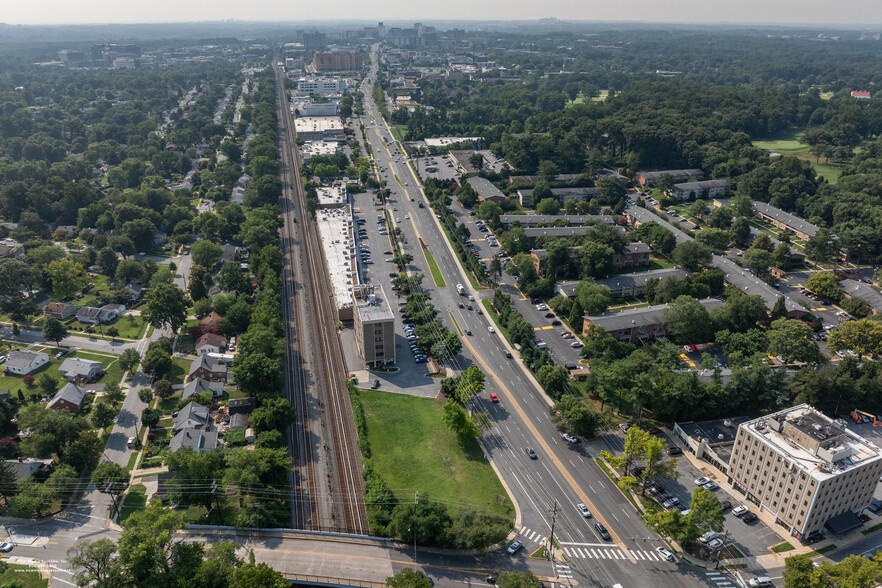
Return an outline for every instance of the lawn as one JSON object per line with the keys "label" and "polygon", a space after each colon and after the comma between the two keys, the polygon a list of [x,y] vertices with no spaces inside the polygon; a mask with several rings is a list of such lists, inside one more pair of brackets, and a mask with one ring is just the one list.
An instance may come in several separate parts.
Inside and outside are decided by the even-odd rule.
{"label": "lawn", "polygon": [[[119,382],[122,376],[121,370],[115,356],[91,353],[80,351],[60,359],[55,359],[56,348],[48,347],[44,349],[34,348],[35,351],[44,351],[50,356],[50,362],[30,374],[37,380],[43,373],[47,373],[59,382],[58,386],[59,390],[63,382],[59,372],[60,364],[68,357],[78,357],[83,359],[100,361],[106,372],[98,382],[100,383]],[[23,382],[23,377],[15,375],[2,375],[0,379],[0,389],[8,389],[14,392],[20,388],[26,396],[40,394],[39,388],[35,386],[28,391]]]}
{"label": "lawn", "polygon": [[[608,97],[609,93],[609,90],[599,90],[599,95],[595,97],[589,99],[590,101],[599,102],[605,101]],[[576,99],[567,102],[566,106],[568,107],[579,104],[582,104],[586,102],[586,97],[580,92]]]}
{"label": "lawn", "polygon": [[446,285],[438,265],[428,248],[424,247],[422,249],[434,281],[437,287],[443,287]]}
{"label": "lawn", "polygon": [[752,142],[757,147],[785,155],[794,155],[798,153],[808,152],[811,147],[807,144],[800,143],[799,140],[803,134],[803,130],[794,128],[789,131],[774,138],[769,138]]}
{"label": "lawn", "polygon": [[772,551],[776,553],[782,553],[794,550],[795,548],[793,545],[786,541],[772,547]]}
{"label": "lawn", "polygon": [[121,513],[118,522],[121,524],[133,513],[144,508],[147,502],[146,487],[142,484],[135,484],[130,487],[129,491],[124,500]]}
{"label": "lawn", "polygon": [[186,383],[184,381],[189,371],[192,360],[181,358],[173,358],[173,366],[170,374],[169,375],[169,381],[174,385]]}
{"label": "lawn", "polygon": [[513,510],[503,487],[476,441],[471,441],[464,447],[459,444],[454,433],[442,421],[443,405],[436,400],[376,391],[361,391],[360,398],[365,410],[371,454],[370,464],[384,479],[400,501],[412,500],[415,491],[443,500],[448,504],[465,505],[509,519],[513,518]]}
{"label": "lawn", "polygon": [[10,564],[7,570],[0,574],[0,586],[20,586],[23,588],[43,588],[48,587],[49,579],[40,579],[40,574],[37,569],[29,566],[14,564]]}
{"label": "lawn", "polygon": [[73,320],[66,324],[69,331],[73,332],[90,333],[96,336],[107,337],[106,332],[108,328],[113,327],[117,329],[119,337],[129,339],[141,339],[146,329],[147,324],[143,317],[132,315],[123,315],[118,317],[109,323],[94,327],[91,332],[87,330],[87,325],[85,325]]}

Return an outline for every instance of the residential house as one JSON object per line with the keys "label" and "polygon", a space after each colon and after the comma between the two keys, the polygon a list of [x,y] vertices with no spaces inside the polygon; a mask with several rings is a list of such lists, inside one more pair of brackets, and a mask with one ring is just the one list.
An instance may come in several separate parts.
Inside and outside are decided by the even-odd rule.
{"label": "residential house", "polygon": [[239,414],[250,414],[256,407],[256,399],[252,396],[247,398],[232,399],[228,402],[228,410],[230,415]]}
{"label": "residential house", "polygon": [[58,320],[65,320],[76,314],[77,310],[75,305],[64,302],[50,302],[42,309],[45,316],[57,319]]}
{"label": "residential house", "polygon": [[196,354],[217,353],[224,353],[227,349],[227,340],[224,336],[212,333],[204,333],[197,341],[195,345]]}
{"label": "residential house", "polygon": [[731,189],[731,183],[725,180],[707,180],[703,181],[681,183],[675,184],[668,192],[667,194],[680,201],[700,199],[716,198],[728,194]]}
{"label": "residential house", "polygon": [[47,295],[41,292],[32,292],[31,297],[38,309],[42,309],[51,301]]}
{"label": "residential house", "polygon": [[24,259],[24,252],[23,247],[19,244],[0,244],[0,257],[9,258]]}
{"label": "residential house", "polygon": [[41,459],[29,457],[25,458],[6,460],[4,461],[10,465],[15,477],[20,480],[27,478],[50,466],[54,460],[50,459]]}
{"label": "residential house", "polygon": [[205,327],[211,327],[219,329],[222,325],[223,317],[213,311],[201,320],[200,326]]}
{"label": "residential house", "polygon": [[[669,308],[670,304],[661,304],[652,306],[590,316],[585,316],[583,320],[583,332],[586,332],[591,325],[601,327],[618,341],[633,343],[644,343],[665,336],[666,332],[663,322],[664,311]],[[723,300],[708,298],[699,301],[709,312],[723,305]]]}
{"label": "residential house", "polygon": [[134,283],[130,283],[126,285],[125,290],[129,295],[131,301],[135,301],[139,299],[141,295],[143,289],[141,285]]}
{"label": "residential house", "polygon": [[218,431],[205,431],[193,428],[186,428],[178,432],[172,439],[169,444],[168,451],[175,452],[182,448],[186,447],[190,448],[199,453],[212,450],[218,447]]}
{"label": "residential house", "polygon": [[59,368],[59,372],[62,377],[70,381],[90,382],[98,378],[103,372],[103,367],[100,361],[89,360],[73,357],[64,360]]}
{"label": "residential house", "polygon": [[182,397],[183,400],[193,397],[198,397],[204,392],[211,392],[213,399],[223,395],[223,382],[215,382],[197,377],[186,384],[183,390]]}
{"label": "residential house", "polygon": [[85,398],[86,392],[81,388],[75,384],[69,382],[60,390],[54,395],[47,405],[48,408],[54,410],[68,410],[75,413],[79,413],[82,409]]}
{"label": "residential house", "polygon": [[99,318],[100,318],[101,322],[111,322],[126,311],[125,305],[113,303],[104,305],[100,309],[102,312]]}
{"label": "residential house", "polygon": [[79,309],[79,310],[76,314],[76,320],[81,323],[93,325],[96,325],[102,322],[102,317],[107,315],[102,313],[100,308],[86,306]]}
{"label": "residential house", "polygon": [[228,367],[221,359],[202,354],[191,364],[188,376],[188,381],[197,378],[203,378],[211,380],[217,380],[226,381],[228,376]]}
{"label": "residential house", "polygon": [[211,424],[209,417],[209,408],[194,401],[191,401],[183,408],[178,413],[173,422],[173,431],[177,432],[184,429],[189,428],[201,429],[202,428],[209,429]]}
{"label": "residential house", "polygon": [[5,371],[14,374],[23,376],[29,374],[49,362],[49,356],[45,353],[37,353],[29,351],[21,351],[18,350],[10,352],[4,367]]}
{"label": "residential house", "polygon": [[845,279],[840,282],[843,292],[846,297],[858,297],[863,299],[870,307],[874,315],[882,312],[882,295],[873,288],[863,283],[850,279]]}

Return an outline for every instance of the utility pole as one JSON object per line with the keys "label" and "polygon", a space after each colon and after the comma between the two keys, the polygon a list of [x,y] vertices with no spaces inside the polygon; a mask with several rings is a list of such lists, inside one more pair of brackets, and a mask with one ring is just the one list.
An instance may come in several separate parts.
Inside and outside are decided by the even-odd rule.
{"label": "utility pole", "polygon": [[558,504],[556,500],[555,500],[553,508],[551,512],[551,531],[549,536],[548,557],[549,561],[553,561],[553,557],[552,552],[553,552],[554,536],[554,531],[558,509]]}
{"label": "utility pole", "polygon": [[418,563],[417,562],[417,530],[416,525],[419,494],[418,489],[415,492],[415,505],[413,519],[412,523],[414,534],[414,564]]}
{"label": "utility pole", "polygon": [[216,479],[213,479],[211,488],[211,492],[218,510],[222,526],[224,524],[223,513],[217,495],[217,486]]}

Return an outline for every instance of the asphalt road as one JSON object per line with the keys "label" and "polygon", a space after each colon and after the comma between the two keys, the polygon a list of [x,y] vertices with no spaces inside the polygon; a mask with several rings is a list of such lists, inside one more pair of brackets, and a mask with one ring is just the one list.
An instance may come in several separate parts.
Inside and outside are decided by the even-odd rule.
{"label": "asphalt road", "polygon": [[[533,552],[550,532],[552,512],[557,503],[555,534],[563,547],[571,551],[567,574],[582,583],[607,587],[617,583],[634,586],[650,577],[664,585],[704,585],[700,577],[687,574],[682,565],[659,560],[653,550],[659,538],[646,528],[642,519],[581,446],[571,446],[562,439],[550,421],[548,400],[530,380],[523,367],[515,359],[507,359],[502,351],[508,347],[499,333],[490,333],[490,318],[457,307],[466,300],[456,292],[455,283],[468,283],[419,189],[405,158],[395,151],[390,151],[381,139],[388,134],[377,109],[370,99],[365,114],[376,123],[365,128],[379,166],[389,170],[390,186],[397,194],[387,208],[398,207],[393,216],[402,218],[401,229],[410,244],[420,236],[437,262],[446,283],[445,288],[436,288],[419,251],[414,252],[413,268],[427,273],[422,286],[431,293],[440,318],[449,328],[454,328],[450,315],[460,327],[469,327],[474,335],[464,338],[465,346],[462,355],[452,362],[453,369],[464,369],[472,362],[477,362],[487,375],[487,387],[475,405],[488,411],[495,426],[482,437],[485,451],[503,478],[512,497],[520,507],[522,519],[518,528],[527,552]],[[619,544],[602,541],[592,525],[599,517],[620,540]],[[594,514],[594,519],[586,521],[574,506],[585,501]],[[530,460],[524,449],[529,445],[537,451],[538,460]],[[500,397],[500,403],[493,405],[487,398],[491,391]],[[408,184],[398,185],[392,174]]]}

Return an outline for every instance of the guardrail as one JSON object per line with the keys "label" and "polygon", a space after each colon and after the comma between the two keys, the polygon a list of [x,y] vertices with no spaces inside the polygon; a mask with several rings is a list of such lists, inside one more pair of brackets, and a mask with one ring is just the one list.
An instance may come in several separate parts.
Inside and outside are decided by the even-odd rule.
{"label": "guardrail", "polygon": [[294,582],[309,584],[329,586],[355,586],[375,588],[383,588],[387,585],[383,582],[377,582],[366,580],[347,579],[322,576],[316,576],[300,574],[292,574],[282,573],[287,580]]}

